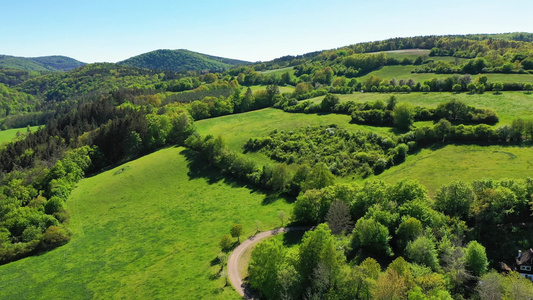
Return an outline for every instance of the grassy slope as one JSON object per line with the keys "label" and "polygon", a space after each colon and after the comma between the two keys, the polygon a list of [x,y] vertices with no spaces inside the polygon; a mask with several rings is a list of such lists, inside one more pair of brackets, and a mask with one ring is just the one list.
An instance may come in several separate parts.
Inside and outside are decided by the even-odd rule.
{"label": "grassy slope", "polygon": [[[15,129],[11,129],[0,131],[0,145],[3,143],[11,141],[13,139],[17,136],[17,132],[19,132],[23,134],[27,132],[27,128],[13,128]],[[32,132],[36,130],[39,126],[32,126],[34,127],[30,127],[30,129]]]}
{"label": "grassy slope", "polygon": [[[363,81],[371,76],[375,76],[386,79],[390,79],[394,78],[398,80],[402,79],[406,80],[412,78],[416,82],[420,82],[422,83],[426,80],[430,80],[434,78],[446,78],[454,75],[452,74],[419,73],[410,73],[419,66],[409,65],[404,66],[400,65],[396,66],[385,66],[378,70],[369,73],[364,76],[355,78],[359,81]],[[487,76],[489,82],[526,82],[533,83],[533,74],[482,74]],[[476,77],[478,75],[473,75],[472,77]]]}
{"label": "grassy slope", "polygon": [[310,125],[310,126],[335,124],[339,126],[353,131],[362,130],[371,130],[383,134],[391,134],[390,129],[385,127],[378,128],[353,124],[350,124],[351,117],[346,115],[332,114],[317,115],[313,114],[286,113],[278,109],[270,108],[260,110],[198,121],[196,123],[199,133],[203,135],[210,134],[215,136],[222,135],[230,148],[238,151],[242,151],[242,147],[249,138],[263,136],[267,135],[274,130],[289,130]]}
{"label": "grassy slope", "polygon": [[[425,184],[432,194],[442,185],[457,179],[470,180],[489,178],[523,178],[531,174],[530,167],[533,163],[533,152],[531,148],[492,146],[458,145],[449,145],[442,148],[434,149],[424,149],[414,155],[409,156],[406,162],[396,167],[391,168],[380,175],[370,177],[392,182],[405,178],[416,179]],[[381,134],[392,134],[391,128],[362,126],[349,124],[350,116],[330,114],[326,115],[302,114],[290,114],[274,109],[267,109],[258,111],[212,119],[203,120],[196,123],[201,134],[222,135],[233,150],[242,151],[242,146],[248,138],[253,137],[265,136],[274,129],[285,130],[311,125],[326,125],[334,123],[341,127],[353,130],[373,130]],[[250,156],[263,163],[270,160],[258,153],[249,153]],[[338,182],[363,181],[357,177],[348,176],[344,178],[338,178]],[[385,100],[390,96],[384,95],[367,93],[350,95],[373,96],[380,96]],[[403,96],[410,97],[417,94],[398,95],[400,101],[406,101]],[[525,109],[519,107],[515,113],[520,115],[519,111]],[[494,102],[492,98],[480,100]],[[510,104],[505,106],[510,109],[515,107]],[[533,117],[533,111],[528,115]]]}
{"label": "grassy slope", "polygon": [[288,72],[290,73],[288,74],[294,75],[295,72],[294,67],[287,67],[278,69],[270,70],[269,70],[258,72],[265,75],[270,75],[281,76],[283,73]]}
{"label": "grassy slope", "polygon": [[[292,86],[278,86],[280,93],[290,93],[294,92],[294,89],[296,89]],[[266,87],[268,86],[262,85],[252,85],[254,86],[250,86],[250,88],[252,91],[253,92],[260,90],[266,90]],[[247,86],[243,86],[241,89],[243,94],[247,91],[248,87]]]}
{"label": "grassy slope", "polygon": [[440,186],[455,180],[462,180],[469,181],[490,178],[494,179],[531,177],[533,169],[533,149],[528,147],[483,146],[471,145],[448,145],[441,148],[433,149],[424,149],[415,155],[409,156],[403,164],[392,168],[377,176],[369,177],[383,180],[387,182],[395,182],[402,179],[409,178],[416,179],[426,186],[433,196]]}
{"label": "grassy slope", "polygon": [[264,206],[266,195],[214,176],[209,170],[199,173],[191,174],[182,148],[169,148],[157,152],[98,175],[81,181],[68,200],[68,207],[72,216],[71,226],[73,233],[72,241],[66,245],[42,255],[28,258],[0,267],[0,299],[18,299],[39,298],[43,299],[74,298],[205,299],[239,299],[238,295],[229,287],[224,288],[224,279],[212,279],[221,266],[210,264],[219,252],[218,243],[222,235],[228,232],[232,223],[243,223],[246,237],[255,232],[255,219],[261,220],[263,230],[281,225],[276,213],[281,209],[289,213],[290,205],[280,199]]}
{"label": "grassy slope", "polygon": [[[434,107],[443,102],[453,99],[461,100],[470,105],[480,108],[486,108],[494,110],[497,114],[500,120],[499,125],[504,124],[509,124],[515,119],[519,117],[527,119],[533,117],[533,94],[526,94],[523,92],[503,92],[497,95],[492,92],[487,92],[481,95],[477,94],[471,95],[465,92],[459,94],[447,92],[433,92],[429,93],[411,93],[407,94],[397,93],[388,94],[376,93],[356,93],[344,95],[338,95],[341,101],[354,100],[352,101],[360,102],[380,100],[385,102],[389,99],[391,95],[396,95],[398,102],[408,102],[414,105],[429,107]],[[324,97],[323,96],[310,99],[316,102],[320,102]]]}

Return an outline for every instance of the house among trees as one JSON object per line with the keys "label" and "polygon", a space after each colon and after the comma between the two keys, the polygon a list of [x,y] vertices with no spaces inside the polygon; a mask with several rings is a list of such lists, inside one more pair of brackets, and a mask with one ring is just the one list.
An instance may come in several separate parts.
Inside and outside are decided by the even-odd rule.
{"label": "house among trees", "polygon": [[532,269],[533,265],[533,249],[529,248],[531,249],[529,249],[523,253],[522,253],[520,249],[516,258],[516,271],[521,275],[524,277],[533,281],[533,273]]}

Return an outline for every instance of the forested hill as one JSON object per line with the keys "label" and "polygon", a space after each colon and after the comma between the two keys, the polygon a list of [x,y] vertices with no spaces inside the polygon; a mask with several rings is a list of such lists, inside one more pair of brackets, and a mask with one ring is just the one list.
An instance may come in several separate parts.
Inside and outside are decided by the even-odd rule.
{"label": "forested hill", "polygon": [[235,66],[249,64],[249,62],[238,60],[212,56],[191,51],[183,49],[177,50],[157,50],[139,55],[120,62],[118,63],[130,66],[155,70],[162,70],[182,72],[185,71],[213,71],[218,72],[227,70]]}
{"label": "forested hill", "polygon": [[43,72],[50,71],[68,71],[84,65],[86,64],[69,57],[61,56],[47,56],[31,58],[11,56],[5,55],[0,55],[0,68],[18,69],[22,70]]}

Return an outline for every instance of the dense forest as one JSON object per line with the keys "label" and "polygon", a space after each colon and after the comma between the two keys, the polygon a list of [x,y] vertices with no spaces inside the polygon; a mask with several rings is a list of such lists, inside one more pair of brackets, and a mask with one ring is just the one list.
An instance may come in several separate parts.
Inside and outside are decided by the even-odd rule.
{"label": "dense forest", "polygon": [[193,71],[200,71],[223,72],[235,66],[249,64],[249,62],[212,56],[194,52],[187,50],[179,49],[181,50],[158,50],[142,54],[119,62],[119,64],[140,68],[180,72]]}
{"label": "dense forest", "polygon": [[[441,188],[432,199],[421,184],[409,181],[392,184],[376,181],[354,184],[334,185],[336,177],[360,176],[364,178],[403,163],[408,156],[436,144],[529,145],[533,138],[533,120],[517,118],[509,124],[498,127],[499,117],[493,110],[468,105],[458,100],[443,101],[434,107],[416,106],[397,101],[396,94],[450,92],[476,94],[521,91],[527,94],[533,89],[530,82],[491,82],[486,75],[499,73],[525,75],[533,72],[533,35],[525,33],[496,35],[437,36],[402,38],[366,43],[255,64],[198,55],[194,53],[157,51],[117,64],[106,63],[85,65],[66,72],[15,70],[12,65],[0,70],[0,124],[2,129],[41,125],[40,129],[0,146],[0,263],[5,263],[62,245],[70,240],[69,215],[64,203],[77,182],[85,176],[171,145],[187,146],[195,159],[245,184],[296,199],[291,220],[294,224],[319,225],[315,231],[307,233],[298,249],[287,251],[276,240],[261,244],[253,254],[250,266],[250,285],[268,299],[297,298],[365,299],[387,291],[403,298],[427,299],[469,298],[488,292],[478,283],[491,280],[503,286],[520,285],[517,278],[488,273],[488,267],[497,268],[496,262],[511,260],[515,248],[528,245],[532,238],[528,235],[533,188],[530,179],[493,181],[455,182]],[[394,134],[386,137],[371,131],[347,131],[336,124],[273,131],[269,135],[252,137],[237,151],[230,149],[222,138],[197,133],[194,121],[270,107],[292,113],[348,115],[352,123],[393,128]],[[414,66],[414,72],[435,74],[435,78],[418,82],[412,79],[385,79],[368,74],[387,66]],[[365,92],[381,93],[386,101],[341,101],[339,95]],[[427,49],[429,54],[400,59],[383,51],[414,48]],[[68,70],[59,57],[33,59],[57,70]],[[272,159],[263,164],[250,158],[246,152],[260,152]],[[188,55],[191,65],[182,65],[176,55]],[[166,71],[162,63],[172,66]]]}
{"label": "dense forest", "polygon": [[30,58],[10,56],[4,55],[0,55],[0,68],[17,69],[28,71],[48,72],[61,71],[69,71],[81,66],[85,65],[85,63],[76,60],[68,57],[62,56],[47,56]]}

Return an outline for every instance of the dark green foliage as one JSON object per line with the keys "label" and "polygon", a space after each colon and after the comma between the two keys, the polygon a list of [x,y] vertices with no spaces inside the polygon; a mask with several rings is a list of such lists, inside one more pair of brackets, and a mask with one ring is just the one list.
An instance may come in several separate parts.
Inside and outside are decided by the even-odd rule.
{"label": "dark green foliage", "polygon": [[118,63],[130,66],[155,70],[164,70],[182,72],[194,70],[197,71],[209,71],[222,72],[234,66],[248,64],[249,62],[211,56],[182,49],[178,50],[157,50],[139,55],[120,62]]}
{"label": "dark green foliage", "polygon": [[340,266],[344,259],[343,254],[338,251],[336,246],[335,239],[330,230],[326,224],[320,224],[315,230],[307,232],[304,236],[299,251],[299,259],[296,268],[302,276],[302,290],[314,294],[326,294],[331,286],[334,284],[334,280],[340,270]]}
{"label": "dark green foliage", "polygon": [[288,163],[307,164],[313,166],[319,163],[324,163],[333,174],[341,176],[352,173],[359,173],[363,175],[368,175],[369,170],[376,169],[376,165],[380,159],[384,160],[384,165],[378,165],[381,171],[389,167],[389,159],[393,163],[401,163],[406,156],[406,147],[393,148],[397,145],[393,140],[384,138],[372,133],[357,132],[352,133],[332,125],[328,127],[309,127],[294,131],[274,131],[268,137],[260,138],[251,138],[245,145],[245,149],[249,151],[262,151],[272,158],[276,160]]}
{"label": "dark green foliage", "polygon": [[230,250],[233,245],[233,241],[231,235],[227,234],[226,234],[224,235],[223,235],[219,243],[219,245],[223,251],[227,251]]}
{"label": "dark green foliage", "polygon": [[[467,215],[457,211],[452,215],[447,215],[433,209],[435,204],[428,196],[425,188],[416,182],[402,181],[390,186],[378,181],[367,181],[362,188],[355,185],[335,185],[319,190],[309,190],[299,196],[294,206],[292,221],[310,224],[317,224],[329,218],[330,212],[337,210],[339,204],[347,205],[356,223],[351,236],[352,259],[346,266],[341,264],[338,271],[318,263],[323,243],[318,241],[328,241],[325,234],[318,235],[313,242],[305,241],[305,251],[300,247],[300,257],[286,260],[286,264],[294,281],[289,285],[296,298],[303,293],[317,297],[364,298],[403,295],[422,297],[438,296],[447,299],[473,296],[472,287],[487,270],[489,261],[513,261],[515,252],[508,249],[518,249],[530,239],[530,227],[519,223],[530,218],[529,204],[533,190],[533,181],[529,179],[523,181],[507,180],[497,181],[487,180],[474,182],[470,185],[459,182],[442,188],[438,197],[445,202],[457,195],[463,197],[473,193],[473,199]],[[378,258],[385,263],[390,263],[386,271],[380,274],[379,267],[370,269],[359,266],[352,271],[357,262],[369,256]],[[347,243],[341,237],[335,247],[350,252],[342,243]],[[391,262],[391,244],[397,246],[394,251],[399,257]],[[444,205],[446,211],[454,211],[449,206]],[[339,266],[334,260],[329,266]],[[292,269],[291,262],[300,267]],[[437,202],[436,206],[439,210],[443,206]],[[403,257],[407,258],[412,264],[405,261]]]}
{"label": "dark green foliage", "polygon": [[84,65],[86,64],[71,58],[62,56],[50,56],[30,58],[9,56],[4,55],[0,55],[0,68],[6,68],[23,70],[30,71],[50,72],[51,71],[68,71]]}
{"label": "dark green foliage", "polygon": [[[93,150],[86,146],[69,152],[64,158],[58,161],[49,171],[37,168],[24,172],[14,172],[3,178],[0,196],[0,231],[5,233],[3,245],[0,249],[0,263],[5,263],[31,254],[37,251],[56,247],[70,241],[70,233],[65,227],[69,219],[68,214],[64,209],[64,204],[74,186],[83,176],[85,171],[89,169],[91,162],[90,156]],[[38,178],[33,178],[34,182],[30,184],[24,184],[23,177],[30,179],[33,174],[40,173]],[[43,195],[49,198],[48,201]]]}
{"label": "dark green foliage", "polygon": [[411,106],[405,103],[402,103],[398,105],[395,105],[392,112],[392,116],[394,121],[394,125],[399,128],[404,130],[408,130],[411,126],[413,124],[414,120],[413,110]]}
{"label": "dark green foliage", "polygon": [[441,187],[438,191],[435,197],[435,204],[437,209],[438,209],[447,215],[465,220],[469,219],[470,213],[470,209],[473,204],[475,195],[471,187],[466,183],[462,181],[456,181]]}
{"label": "dark green foliage", "polygon": [[471,241],[468,245],[466,249],[465,258],[465,264],[467,269],[472,272],[472,274],[479,277],[480,276],[487,272],[488,262],[484,247],[476,241]]}
{"label": "dark green foliage", "polygon": [[347,204],[342,201],[335,201],[331,204],[325,219],[333,234],[339,234],[351,231],[353,224],[350,214],[350,210]]}
{"label": "dark green foliage", "polygon": [[322,111],[327,112],[334,111],[335,107],[335,106],[339,104],[339,98],[336,96],[331,94],[327,94],[322,101],[320,105]]}
{"label": "dark green foliage", "polygon": [[392,248],[390,248],[389,241],[391,238],[389,235],[389,229],[374,219],[372,218],[368,219],[360,218],[355,225],[352,236],[352,241],[355,249],[359,249],[365,251],[365,253],[374,253],[377,255],[393,256]]}
{"label": "dark green foliage", "polygon": [[409,242],[405,250],[406,256],[410,261],[418,264],[426,266],[430,268],[434,271],[438,269],[439,263],[437,256],[437,250],[435,244],[433,240],[425,236],[420,236],[414,240]]}
{"label": "dark green foliage", "polygon": [[41,75],[41,73],[36,71],[30,71],[17,69],[5,68],[0,68],[0,83],[1,83],[7,86],[14,86],[19,84],[27,80]]}
{"label": "dark green foliage", "polygon": [[285,258],[285,252],[282,243],[274,238],[261,243],[254,248],[248,268],[250,281],[249,282],[251,287],[259,291],[267,299],[278,299],[281,295],[281,283],[278,275],[282,269]]}
{"label": "dark green foliage", "polygon": [[232,237],[237,238],[238,240],[239,243],[240,241],[240,236],[241,236],[243,231],[243,227],[242,224],[233,224],[230,231]]}

